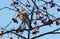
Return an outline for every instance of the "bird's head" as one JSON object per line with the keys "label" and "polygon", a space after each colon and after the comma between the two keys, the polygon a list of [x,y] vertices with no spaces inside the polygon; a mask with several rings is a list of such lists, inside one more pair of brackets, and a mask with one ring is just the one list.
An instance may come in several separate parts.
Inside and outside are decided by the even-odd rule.
{"label": "bird's head", "polygon": [[20,8],[20,12],[23,12],[24,11],[23,7],[21,10]]}
{"label": "bird's head", "polygon": [[24,12],[25,14],[25,8],[24,10],[23,8],[18,11],[23,14]]}

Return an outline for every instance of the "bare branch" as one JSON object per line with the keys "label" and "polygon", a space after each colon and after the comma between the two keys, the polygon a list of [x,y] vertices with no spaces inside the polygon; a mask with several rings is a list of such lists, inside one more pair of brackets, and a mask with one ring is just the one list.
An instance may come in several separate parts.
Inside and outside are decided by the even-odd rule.
{"label": "bare branch", "polygon": [[30,38],[33,39],[44,36],[45,35],[51,34],[55,34],[59,33],[60,35],[60,32],[54,32],[60,30],[60,28],[58,28],[54,30],[43,34]]}

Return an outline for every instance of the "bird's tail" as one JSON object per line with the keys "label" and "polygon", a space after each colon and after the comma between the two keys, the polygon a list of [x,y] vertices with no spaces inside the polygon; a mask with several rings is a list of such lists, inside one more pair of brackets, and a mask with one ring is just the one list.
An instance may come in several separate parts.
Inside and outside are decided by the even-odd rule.
{"label": "bird's tail", "polygon": [[29,29],[32,29],[31,22],[30,20],[27,20],[26,23]]}

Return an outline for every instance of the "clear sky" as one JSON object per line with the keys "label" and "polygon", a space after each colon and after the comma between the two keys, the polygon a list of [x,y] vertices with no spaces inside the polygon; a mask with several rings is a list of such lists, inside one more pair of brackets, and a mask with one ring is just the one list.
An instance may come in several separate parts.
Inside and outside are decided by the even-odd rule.
{"label": "clear sky", "polygon": [[[13,15],[15,15],[14,17],[17,15],[17,12],[5,8],[6,9],[0,10],[0,27],[3,27],[4,28],[10,21],[13,21],[11,20],[13,18]],[[59,26],[56,26],[55,21],[54,24],[51,25],[51,27],[48,26],[42,27],[40,28],[40,33],[37,34],[42,34],[43,33],[51,31],[58,28],[58,27],[60,27],[60,25]],[[3,7],[9,7],[13,9],[13,7],[10,5],[11,4],[12,0],[0,0],[0,8],[3,8]],[[45,35],[45,36],[40,37],[36,39],[60,39],[60,34],[56,35],[56,34],[51,34],[51,35],[50,34],[49,35]],[[48,11],[50,14],[53,14],[54,16],[57,17],[57,18],[60,17],[60,12],[59,12],[56,9],[59,8],[56,6],[54,8],[51,9],[49,8]],[[13,29],[13,26],[14,28],[17,28],[19,24],[21,23],[21,20],[18,17],[17,20],[19,20],[19,23],[17,24],[13,22],[9,25],[9,27],[7,28],[7,30]],[[11,37],[12,36],[13,37],[13,39],[17,39],[17,36],[13,34],[12,35],[9,34],[9,37]],[[60,0],[54,0],[54,3],[56,3],[56,4],[60,5]],[[1,38],[0,39],[8,39],[8,34],[5,35]],[[25,34],[25,33],[27,33],[25,31],[24,36],[26,37],[27,36],[27,34]],[[49,2],[50,0],[44,0]],[[26,2],[26,1],[23,1],[23,2]],[[37,3],[39,5],[40,3]],[[41,4],[43,4],[43,2]],[[32,4],[32,3],[31,3]],[[16,14],[16,15],[15,14]],[[1,31],[1,30],[0,30]]]}

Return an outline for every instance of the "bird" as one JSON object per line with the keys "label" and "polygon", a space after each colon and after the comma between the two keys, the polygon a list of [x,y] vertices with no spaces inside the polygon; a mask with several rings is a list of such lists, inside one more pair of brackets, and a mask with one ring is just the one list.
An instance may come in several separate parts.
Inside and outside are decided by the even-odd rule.
{"label": "bird", "polygon": [[30,26],[31,22],[30,24],[30,20],[25,9],[21,8],[19,11],[19,17],[22,21],[23,23],[27,24],[28,28],[31,29],[32,29],[32,26]]}

